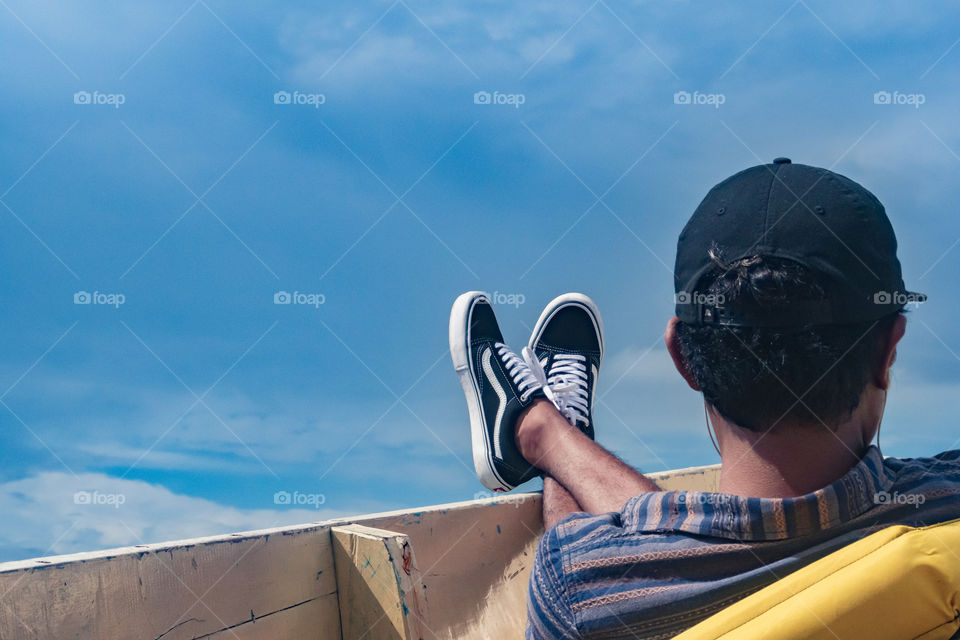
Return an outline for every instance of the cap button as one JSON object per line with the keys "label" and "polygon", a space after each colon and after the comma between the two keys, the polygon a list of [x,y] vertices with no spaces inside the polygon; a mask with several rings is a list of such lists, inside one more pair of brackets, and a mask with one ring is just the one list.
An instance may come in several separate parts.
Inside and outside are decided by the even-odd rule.
{"label": "cap button", "polygon": [[789,164],[791,163],[791,159],[786,157],[778,157],[773,160],[774,165],[775,164]]}

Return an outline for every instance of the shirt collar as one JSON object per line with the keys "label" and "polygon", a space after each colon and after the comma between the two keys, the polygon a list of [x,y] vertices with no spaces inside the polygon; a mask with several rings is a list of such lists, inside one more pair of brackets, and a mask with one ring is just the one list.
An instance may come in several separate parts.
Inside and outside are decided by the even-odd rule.
{"label": "shirt collar", "polygon": [[790,498],[752,498],[722,493],[687,491],[650,492],[636,496],[626,503],[623,510],[623,525],[647,533],[663,533],[682,532],[744,541],[775,540],[803,536],[830,529],[859,516],[878,504],[877,495],[888,491],[894,480],[894,472],[884,465],[882,455],[877,447],[871,445],[862,459],[845,475],[827,487],[802,496]]}

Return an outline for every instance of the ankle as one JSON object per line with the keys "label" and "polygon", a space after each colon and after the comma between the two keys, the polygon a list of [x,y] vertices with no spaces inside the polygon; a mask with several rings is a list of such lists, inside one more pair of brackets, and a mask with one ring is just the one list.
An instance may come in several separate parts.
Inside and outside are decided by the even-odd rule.
{"label": "ankle", "polygon": [[522,456],[532,464],[536,464],[541,449],[540,444],[543,438],[544,428],[547,424],[552,412],[556,411],[552,403],[545,399],[538,399],[519,416],[515,430],[515,441]]}

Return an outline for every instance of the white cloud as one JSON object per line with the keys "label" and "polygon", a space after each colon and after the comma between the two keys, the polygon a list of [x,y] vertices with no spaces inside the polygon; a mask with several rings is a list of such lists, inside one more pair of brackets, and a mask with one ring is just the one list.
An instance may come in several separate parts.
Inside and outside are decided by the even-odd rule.
{"label": "white cloud", "polygon": [[137,480],[120,479],[97,473],[85,473],[75,476],[62,472],[43,472],[33,476],[0,484],[0,537],[4,542],[4,560],[9,560],[195,537],[324,520],[349,514],[327,508],[255,509],[238,509],[207,500],[174,493],[162,486]]}
{"label": "white cloud", "polygon": [[[435,74],[448,70],[455,78],[472,79],[471,71],[487,81],[491,70],[515,80],[534,63],[548,67],[567,65],[592,51],[597,45],[618,37],[626,44],[627,52],[606,63],[635,69],[640,67],[662,72],[661,64],[646,52],[629,31],[639,31],[661,58],[675,59],[679,52],[673,43],[661,40],[658,33],[647,24],[635,24],[628,29],[604,9],[596,7],[582,20],[583,9],[547,3],[501,4],[467,10],[457,5],[421,5],[410,3],[411,14],[404,5],[395,6],[378,24],[385,7],[360,9],[352,4],[348,9],[322,13],[290,12],[279,29],[280,44],[294,56],[292,77],[304,82],[318,79],[335,64],[337,80],[361,84],[372,77],[392,78],[428,67]],[[617,88],[605,86],[607,93]],[[397,23],[405,25],[398,31]]]}
{"label": "white cloud", "polygon": [[[14,407],[53,450],[73,468],[110,465],[135,465],[142,469],[162,469],[230,471],[265,471],[257,457],[276,472],[292,464],[330,463],[360,439],[364,449],[374,446],[390,454],[401,449],[407,457],[448,457],[452,448],[463,454],[468,440],[446,421],[436,421],[433,399],[426,407],[417,406],[414,397],[405,398],[435,435],[404,407],[398,405],[384,415],[393,400],[386,391],[362,404],[350,399],[299,396],[281,391],[261,399],[237,390],[217,389],[203,399],[213,412],[201,404],[182,416],[196,401],[193,395],[161,378],[159,384],[134,384],[110,374],[91,373],[81,377],[55,369],[36,370],[14,390]],[[51,397],[59,398],[58,410],[38,420],[19,407],[44,402]],[[6,379],[15,379],[22,371],[6,366]],[[461,397],[445,398],[445,403],[460,409]]]}
{"label": "white cloud", "polygon": [[120,442],[101,442],[87,443],[81,442],[76,445],[77,450],[87,456],[87,460],[94,460],[101,465],[134,465],[138,468],[145,469],[189,470],[204,469],[210,471],[221,471],[242,472],[249,471],[251,463],[240,460],[226,460],[210,455],[173,450],[159,446],[152,448],[145,446],[141,448],[127,445]]}

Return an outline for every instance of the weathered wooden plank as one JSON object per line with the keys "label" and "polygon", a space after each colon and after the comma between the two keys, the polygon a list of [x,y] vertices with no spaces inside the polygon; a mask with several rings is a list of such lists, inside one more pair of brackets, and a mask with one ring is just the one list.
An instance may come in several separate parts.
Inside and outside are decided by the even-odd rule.
{"label": "weathered wooden plank", "polygon": [[[325,596],[318,597],[304,603],[293,605],[279,611],[271,612],[257,612],[254,617],[231,624],[224,628],[197,636],[188,634],[189,640],[276,640],[284,638],[321,638],[325,640],[340,640],[339,630],[335,624],[339,617],[339,606],[337,594],[333,593]],[[316,621],[326,621],[318,629]],[[169,635],[163,636],[161,640],[179,636]]]}
{"label": "weathered wooden plank", "polygon": [[423,587],[412,546],[406,535],[361,525],[350,525],[331,529],[340,608],[343,640],[421,640],[429,627],[428,616],[422,593]]}
{"label": "weathered wooden plank", "polygon": [[527,618],[526,613],[527,591],[531,566],[539,540],[539,536],[531,538],[524,549],[513,557],[503,568],[501,577],[491,585],[479,603],[478,612],[465,620],[463,625],[457,627],[455,632],[450,630],[442,637],[463,640],[489,640],[495,638],[499,640],[523,639]]}
{"label": "weathered wooden plank", "polygon": [[318,601],[337,599],[329,529],[316,529],[309,535],[235,535],[199,544],[189,543],[161,548],[125,548],[111,555],[43,564],[18,571],[0,571],[0,638],[104,638],[136,638],[186,640],[201,637],[250,621],[250,629],[243,632],[250,637],[259,637],[259,620],[272,627],[301,622],[312,614],[300,637],[339,638],[339,618],[328,614],[338,608]]}
{"label": "weathered wooden plank", "polygon": [[525,622],[525,600],[513,598],[501,601],[495,595],[510,591],[511,583],[525,589],[533,556],[529,550],[542,531],[540,493],[511,495],[448,505],[442,508],[381,516],[361,521],[366,525],[406,533],[417,556],[430,616],[428,638],[464,638],[490,608],[497,609],[505,616]]}
{"label": "weathered wooden plank", "polygon": [[645,474],[663,490],[668,491],[677,490],[711,492],[717,491],[719,484],[719,465],[709,465]]}

